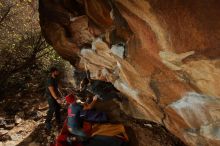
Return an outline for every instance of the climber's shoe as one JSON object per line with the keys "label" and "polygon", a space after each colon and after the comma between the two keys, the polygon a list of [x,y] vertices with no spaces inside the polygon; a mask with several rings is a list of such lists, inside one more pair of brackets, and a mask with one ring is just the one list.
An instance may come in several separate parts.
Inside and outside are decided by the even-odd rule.
{"label": "climber's shoe", "polygon": [[63,125],[62,124],[58,124],[56,127],[56,130],[59,131],[62,129]]}
{"label": "climber's shoe", "polygon": [[53,128],[52,127],[50,123],[45,123],[45,129],[49,131]]}

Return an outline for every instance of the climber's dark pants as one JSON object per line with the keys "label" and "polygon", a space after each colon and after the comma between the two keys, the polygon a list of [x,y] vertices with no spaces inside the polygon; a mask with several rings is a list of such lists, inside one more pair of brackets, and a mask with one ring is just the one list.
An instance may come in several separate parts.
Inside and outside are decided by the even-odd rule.
{"label": "climber's dark pants", "polygon": [[54,98],[50,97],[47,98],[49,106],[49,110],[48,110],[46,119],[45,123],[50,123],[53,117],[54,112],[55,113],[55,117],[57,124],[60,124],[61,120],[60,115],[60,106]]}

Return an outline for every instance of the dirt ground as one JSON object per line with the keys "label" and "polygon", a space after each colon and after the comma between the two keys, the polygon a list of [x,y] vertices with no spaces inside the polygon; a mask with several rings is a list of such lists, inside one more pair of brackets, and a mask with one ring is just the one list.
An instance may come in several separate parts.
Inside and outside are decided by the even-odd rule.
{"label": "dirt ground", "polygon": [[[50,133],[46,132],[44,128],[44,122],[47,110],[47,103],[45,98],[36,94],[31,96],[14,97],[8,98],[0,102],[0,146],[16,146],[14,145],[23,146],[47,146],[53,143],[55,138],[60,133],[55,126]],[[134,119],[124,114],[119,108],[114,101],[109,101],[105,103],[100,103],[96,108],[103,111],[107,112],[110,118],[112,123],[119,122],[124,124],[128,135],[130,140],[129,145],[132,146],[185,146],[181,141],[171,134],[163,127],[154,123],[147,121]],[[62,110],[63,120],[66,115],[66,106]]]}

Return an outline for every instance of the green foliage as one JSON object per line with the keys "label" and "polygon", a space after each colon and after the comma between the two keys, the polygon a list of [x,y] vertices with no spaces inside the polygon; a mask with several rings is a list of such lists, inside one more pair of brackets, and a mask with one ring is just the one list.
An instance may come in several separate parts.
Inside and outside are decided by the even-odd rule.
{"label": "green foliage", "polygon": [[52,47],[48,45],[43,37],[42,37],[39,24],[39,18],[37,8],[37,1],[27,0],[18,0],[10,1],[0,0],[0,31],[1,35],[0,40],[0,58],[1,62],[0,67],[0,75],[1,73],[0,83],[2,86],[0,93],[15,93],[21,90],[27,89],[31,89],[31,86],[35,86],[39,83],[44,81],[47,76],[47,71],[50,66],[59,64],[63,64],[63,61],[52,48]]}

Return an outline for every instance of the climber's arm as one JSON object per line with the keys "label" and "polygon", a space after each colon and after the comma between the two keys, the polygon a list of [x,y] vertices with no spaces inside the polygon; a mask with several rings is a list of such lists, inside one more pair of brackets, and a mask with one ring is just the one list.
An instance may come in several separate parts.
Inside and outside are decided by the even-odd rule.
{"label": "climber's arm", "polygon": [[89,110],[93,108],[98,98],[97,96],[99,95],[95,95],[93,98],[93,101],[89,104],[85,104],[83,110]]}
{"label": "climber's arm", "polygon": [[56,94],[53,86],[49,86],[48,88],[52,97],[56,100],[60,98],[56,95]]}

